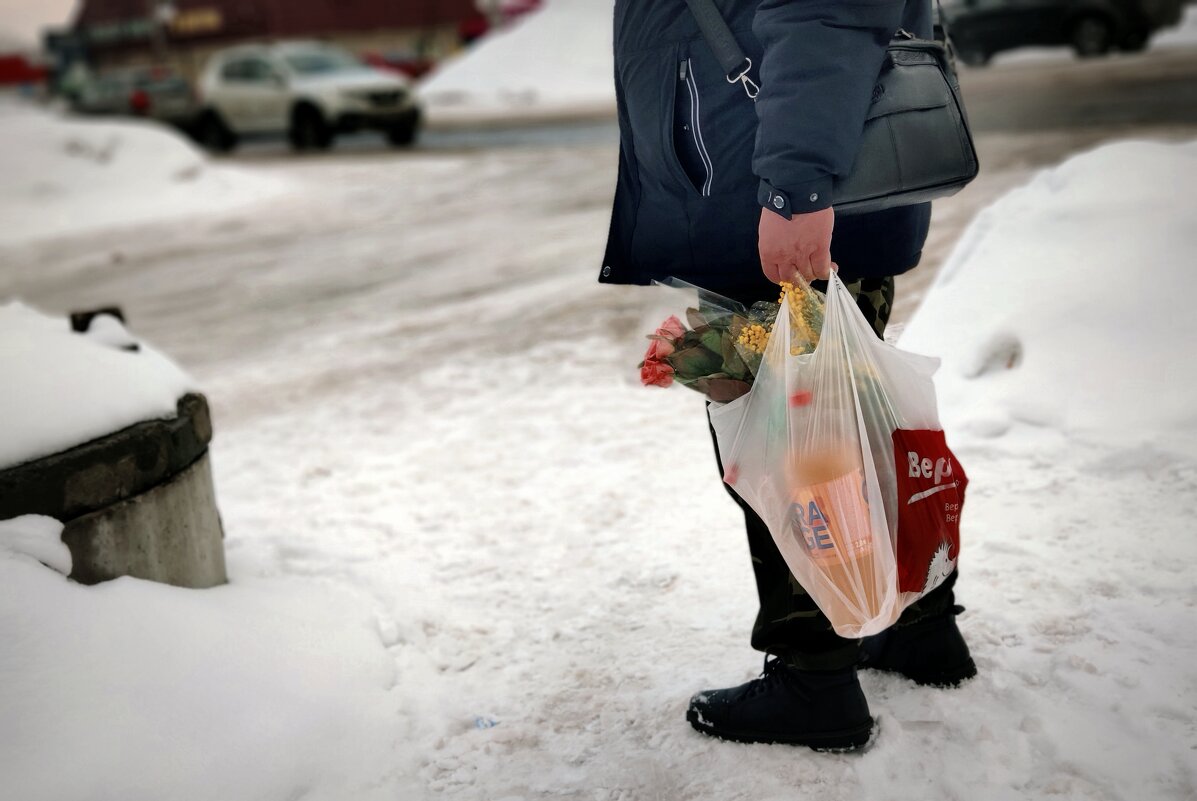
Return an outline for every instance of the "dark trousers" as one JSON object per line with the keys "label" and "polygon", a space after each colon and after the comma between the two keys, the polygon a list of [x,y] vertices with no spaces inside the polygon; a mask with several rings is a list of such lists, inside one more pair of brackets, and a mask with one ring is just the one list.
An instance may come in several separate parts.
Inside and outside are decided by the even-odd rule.
{"label": "dark trousers", "polygon": [[[860,641],[842,638],[835,634],[830,622],[790,572],[764,522],[728,484],[723,485],[744,513],[750,554],[753,565],[760,606],[752,632],[751,643],[754,649],[781,657],[791,667],[804,670],[832,670],[850,666],[858,662]],[[879,337],[883,334],[890,315],[893,297],[893,278],[858,281],[847,285],[865,316],[872,324]],[[895,626],[907,625],[925,616],[945,613],[953,604],[956,575],[955,571],[941,585],[905,610]],[[776,300],[771,298],[735,298],[748,305],[758,300]],[[720,462],[719,469],[722,478],[723,468]],[[715,457],[719,461],[717,444]]]}

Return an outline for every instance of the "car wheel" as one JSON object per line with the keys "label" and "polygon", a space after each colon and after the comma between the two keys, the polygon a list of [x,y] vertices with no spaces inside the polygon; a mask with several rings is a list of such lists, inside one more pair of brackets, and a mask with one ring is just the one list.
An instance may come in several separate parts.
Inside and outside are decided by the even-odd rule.
{"label": "car wheel", "polygon": [[388,141],[392,146],[403,147],[412,145],[415,141],[418,129],[418,119],[414,119],[395,124],[386,131],[386,136]]}
{"label": "car wheel", "polygon": [[990,62],[991,54],[979,48],[965,47],[967,48],[959,48],[956,52],[962,62],[968,66],[973,67],[981,67],[985,66]]}
{"label": "car wheel", "polygon": [[1142,30],[1137,30],[1128,34],[1120,44],[1121,49],[1128,52],[1140,52],[1146,49],[1150,40],[1150,33]]}
{"label": "car wheel", "polygon": [[289,137],[292,147],[297,150],[326,149],[331,146],[333,139],[333,132],[324,119],[323,115],[314,107],[307,105],[303,105],[296,108],[292,115]]}
{"label": "car wheel", "polygon": [[198,120],[195,131],[195,137],[198,143],[209,152],[218,153],[228,153],[236,146],[236,137],[216,111],[207,111]]}
{"label": "car wheel", "polygon": [[1084,16],[1073,26],[1071,39],[1072,45],[1079,58],[1089,58],[1104,55],[1111,49],[1112,41],[1112,30],[1109,22],[1098,16]]}

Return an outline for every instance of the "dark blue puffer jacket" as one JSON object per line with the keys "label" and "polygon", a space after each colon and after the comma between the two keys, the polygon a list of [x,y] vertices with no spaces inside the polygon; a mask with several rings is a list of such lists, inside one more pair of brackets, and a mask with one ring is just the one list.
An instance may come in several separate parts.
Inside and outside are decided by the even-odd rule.
{"label": "dark blue puffer jacket", "polygon": [[[762,87],[755,105],[739,83],[729,84],[684,0],[615,0],[615,74],[621,141],[618,179],[608,244],[599,280],[612,283],[644,283],[673,276],[728,295],[768,297],[774,290],[761,273],[757,244],[760,209],[781,195],[783,216],[834,206],[832,179],[850,171],[887,43],[899,26],[924,39],[932,36],[931,0],[715,0],[754,68],[750,76]],[[917,265],[928,228],[930,203],[875,213],[837,216],[831,252],[845,280],[899,274]]]}

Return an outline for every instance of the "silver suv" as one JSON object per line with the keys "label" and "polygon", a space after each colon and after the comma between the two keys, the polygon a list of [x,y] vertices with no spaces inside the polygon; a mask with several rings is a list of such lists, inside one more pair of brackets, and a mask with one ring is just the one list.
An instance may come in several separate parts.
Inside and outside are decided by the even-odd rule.
{"label": "silver suv", "polygon": [[410,145],[415,139],[422,114],[408,80],[403,76],[371,67],[341,48],[317,42],[289,42],[263,45],[245,45],[218,51],[209,59],[199,81],[201,108],[196,125],[196,138],[211,151],[230,151],[240,139],[286,135],[296,150],[329,148],[337,133],[368,129],[382,130],[394,146]]}

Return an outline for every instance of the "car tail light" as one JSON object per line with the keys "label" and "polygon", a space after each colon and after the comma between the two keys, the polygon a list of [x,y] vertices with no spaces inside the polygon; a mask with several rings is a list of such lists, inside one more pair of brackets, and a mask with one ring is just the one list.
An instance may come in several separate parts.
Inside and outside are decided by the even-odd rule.
{"label": "car tail light", "polygon": [[129,105],[130,109],[134,114],[143,115],[148,113],[151,104],[149,94],[140,88],[132,92],[129,99]]}

